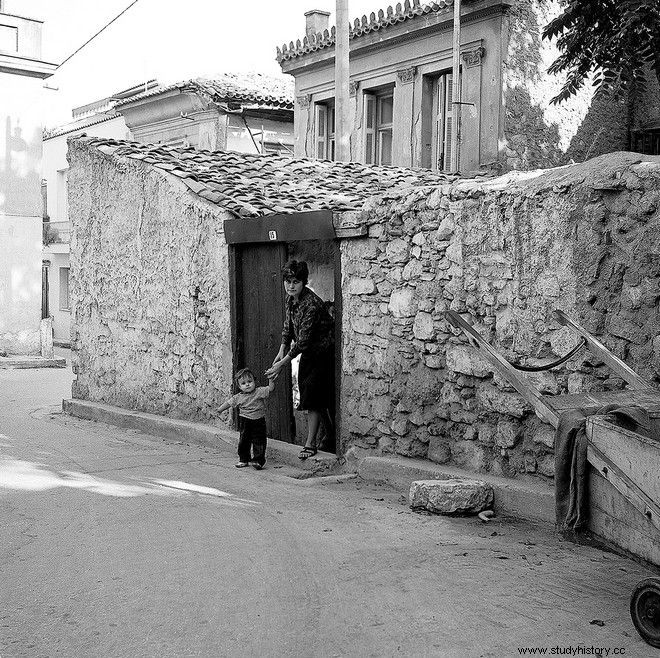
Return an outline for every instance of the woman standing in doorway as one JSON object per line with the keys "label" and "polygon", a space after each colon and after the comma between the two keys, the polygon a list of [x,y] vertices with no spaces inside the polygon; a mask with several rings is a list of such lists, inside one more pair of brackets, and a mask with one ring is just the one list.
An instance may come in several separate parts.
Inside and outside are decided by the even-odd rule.
{"label": "woman standing in doorway", "polygon": [[[271,367],[266,372],[267,377],[274,377],[297,356],[301,355],[298,372],[298,385],[300,393],[299,409],[307,411],[308,433],[305,445],[299,455],[299,459],[307,459],[317,453],[317,435],[321,422],[326,426],[327,441],[332,443],[334,436],[332,413],[334,409],[334,322],[323,301],[307,286],[309,274],[307,262],[291,260],[283,267],[283,277],[286,296],[286,313],[282,336],[282,343]],[[326,449],[335,449],[330,445],[325,445]]]}

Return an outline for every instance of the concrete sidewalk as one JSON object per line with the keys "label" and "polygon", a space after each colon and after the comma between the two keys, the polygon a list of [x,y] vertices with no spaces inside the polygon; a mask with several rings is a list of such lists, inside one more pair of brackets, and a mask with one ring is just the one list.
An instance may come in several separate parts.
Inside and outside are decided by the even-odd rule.
{"label": "concrete sidewalk", "polygon": [[66,359],[54,357],[52,358],[45,358],[41,356],[23,355],[9,355],[5,357],[0,356],[0,369],[20,369],[43,368],[62,368],[66,367]]}
{"label": "concrete sidewalk", "polygon": [[[271,439],[268,444],[268,458],[303,470],[310,477],[353,472],[366,481],[383,484],[396,489],[407,496],[411,483],[416,480],[456,478],[461,477],[478,478],[492,485],[495,495],[494,511],[498,514],[538,522],[554,523],[554,490],[543,483],[510,479],[475,473],[452,467],[436,465],[426,461],[393,456],[389,457],[364,456],[353,459],[348,463],[329,453],[320,452],[312,458],[302,461],[298,459],[299,446]],[[238,440],[238,433],[227,428],[168,418],[163,416],[125,409],[101,403],[78,400],[62,400],[64,412],[83,419],[99,421],[169,439],[206,447],[216,447],[220,441],[235,450]]]}

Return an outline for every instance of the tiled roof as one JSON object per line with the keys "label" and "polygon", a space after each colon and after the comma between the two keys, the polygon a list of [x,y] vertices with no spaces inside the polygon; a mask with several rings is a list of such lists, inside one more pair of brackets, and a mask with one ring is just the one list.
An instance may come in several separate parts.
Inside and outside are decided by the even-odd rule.
{"label": "tiled roof", "polygon": [[[404,4],[397,3],[395,9],[391,5],[385,10],[380,10],[376,13],[372,12],[369,17],[363,15],[361,19],[355,18],[353,25],[349,27],[349,39],[355,39],[365,34],[383,29],[396,24],[422,15],[434,13],[439,14],[448,13],[453,6],[453,0],[442,0],[421,4],[419,0],[405,0]],[[277,48],[277,61],[281,62],[332,46],[335,42],[335,26],[329,30],[325,30],[314,35],[290,43]]]}
{"label": "tiled roof", "polygon": [[46,130],[43,133],[43,139],[49,139],[60,136],[82,129],[86,128],[121,117],[121,115],[113,111],[97,114]]}
{"label": "tiled roof", "polygon": [[255,217],[278,213],[292,213],[315,210],[359,210],[366,199],[400,188],[422,186],[435,186],[455,180],[456,176],[449,176],[428,170],[416,170],[394,167],[381,167],[358,164],[288,157],[274,154],[260,155],[233,152],[205,151],[90,137],[75,138],[75,144],[85,144],[113,157],[125,157],[140,160],[178,177],[197,195],[239,216]]}
{"label": "tiled roof", "polygon": [[177,90],[183,93],[190,92],[204,95],[214,102],[233,102],[279,109],[294,109],[294,80],[290,76],[282,77],[269,76],[259,73],[236,74],[227,73],[212,79],[197,78],[168,85],[161,85],[121,101],[117,103],[116,107],[121,108],[140,100],[157,96],[167,92]]}

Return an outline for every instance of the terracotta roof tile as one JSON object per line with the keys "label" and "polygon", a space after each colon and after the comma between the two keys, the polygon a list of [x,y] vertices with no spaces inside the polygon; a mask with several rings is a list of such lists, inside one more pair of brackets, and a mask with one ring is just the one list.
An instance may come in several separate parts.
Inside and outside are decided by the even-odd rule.
{"label": "terracotta roof tile", "polygon": [[121,108],[138,101],[148,98],[155,97],[168,92],[177,90],[182,93],[192,92],[207,96],[212,102],[222,102],[246,104],[262,108],[293,109],[294,105],[294,82],[291,76],[282,77],[270,76],[259,73],[250,73],[242,74],[226,73],[212,79],[202,78],[197,78],[168,85],[161,85],[118,102],[115,107]]}
{"label": "terracotta roof tile", "polygon": [[434,186],[452,181],[458,177],[422,169],[417,170],[395,167],[385,167],[288,157],[276,154],[260,155],[225,151],[208,151],[90,137],[76,137],[73,143],[86,145],[114,158],[124,157],[141,160],[149,165],[177,176],[196,194],[239,216],[254,217],[278,213],[293,213],[309,210],[359,210],[366,199],[398,189],[409,187]]}
{"label": "terracotta roof tile", "polygon": [[[356,18],[349,28],[349,39],[352,40],[361,36],[422,15],[433,13],[440,14],[449,13],[453,5],[453,0],[441,0],[422,4],[419,0],[406,0],[403,4],[399,2],[394,9],[390,4],[385,11],[371,12],[370,16],[363,15],[361,19]],[[329,30],[325,30],[309,37],[305,36],[302,40],[292,41],[288,44],[283,44],[282,48],[277,47],[276,59],[280,63],[315,51],[334,46],[336,30],[334,26]]]}

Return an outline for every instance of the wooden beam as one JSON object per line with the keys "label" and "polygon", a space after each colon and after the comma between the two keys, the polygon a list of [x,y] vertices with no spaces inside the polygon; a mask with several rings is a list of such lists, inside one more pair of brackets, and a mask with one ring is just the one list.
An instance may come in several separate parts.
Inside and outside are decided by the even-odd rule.
{"label": "wooden beam", "polygon": [[335,229],[337,239],[352,238],[363,237],[368,234],[368,228],[365,226],[342,226]]}
{"label": "wooden beam", "polygon": [[291,214],[274,214],[256,218],[230,219],[224,221],[225,240],[229,244],[269,242],[288,242],[300,240],[322,240],[332,239],[336,237],[333,221],[333,212],[329,210],[321,210],[295,213]]}
{"label": "wooden beam", "polygon": [[618,375],[627,382],[631,388],[639,390],[656,390],[651,384],[640,376],[615,355],[599,341],[592,336],[589,332],[576,322],[571,319],[562,311],[558,309],[554,311],[554,318],[563,326],[570,327],[586,340],[588,346],[592,353],[600,358]]}
{"label": "wooden beam", "polygon": [[480,355],[490,363],[522,396],[533,408],[539,418],[556,428],[558,424],[559,417],[542,396],[527,379],[523,376],[505,359],[495,350],[457,313],[453,311],[446,311],[445,315],[449,323],[456,328],[460,329],[464,332],[471,344],[480,350]]}

